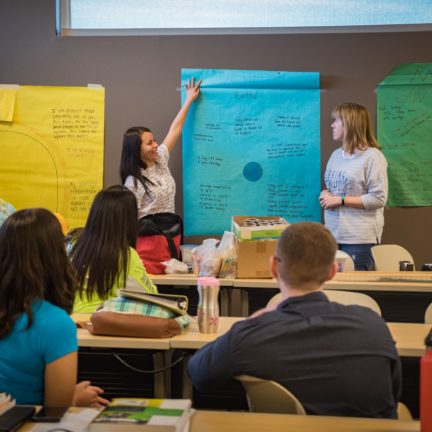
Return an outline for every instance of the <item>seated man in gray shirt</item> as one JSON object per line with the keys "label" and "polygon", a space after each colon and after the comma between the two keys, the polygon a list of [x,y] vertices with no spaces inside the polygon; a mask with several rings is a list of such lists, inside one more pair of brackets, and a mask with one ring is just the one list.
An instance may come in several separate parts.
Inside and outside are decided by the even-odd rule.
{"label": "seated man in gray shirt", "polygon": [[308,414],[369,417],[396,418],[397,407],[401,384],[401,366],[394,342],[386,324],[380,316],[368,308],[354,305],[347,306],[328,301],[322,284],[334,276],[337,266],[334,261],[337,245],[331,233],[321,224],[309,222],[290,225],[279,239],[276,254],[271,261],[271,271],[278,281],[283,300],[277,305],[257,312],[249,318],[234,325],[231,330],[195,353],[189,361],[188,370],[194,386],[202,392],[215,390],[237,375],[246,374],[278,382],[292,392],[300,401]]}

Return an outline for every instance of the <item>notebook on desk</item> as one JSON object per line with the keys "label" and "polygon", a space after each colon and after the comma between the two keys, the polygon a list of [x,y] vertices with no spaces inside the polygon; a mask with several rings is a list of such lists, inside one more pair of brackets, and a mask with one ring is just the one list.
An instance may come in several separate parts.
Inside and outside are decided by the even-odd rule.
{"label": "notebook on desk", "polygon": [[152,293],[146,292],[141,285],[136,282],[133,278],[129,277],[125,289],[118,289],[118,295],[122,297],[146,302],[159,305],[167,308],[180,315],[184,315],[187,314],[188,304],[188,297],[184,295]]}

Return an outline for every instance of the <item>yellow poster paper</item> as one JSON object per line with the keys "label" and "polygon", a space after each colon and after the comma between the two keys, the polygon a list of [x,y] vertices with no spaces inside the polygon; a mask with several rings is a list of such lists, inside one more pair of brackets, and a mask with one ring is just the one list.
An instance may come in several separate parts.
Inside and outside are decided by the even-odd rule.
{"label": "yellow poster paper", "polygon": [[14,109],[16,93],[16,89],[8,89],[0,88],[0,121],[4,121],[11,122],[13,118]]}
{"label": "yellow poster paper", "polygon": [[20,86],[16,92],[14,114],[12,123],[0,121],[0,197],[10,202],[18,209],[33,207],[43,207],[63,215],[70,227],[76,227],[84,225],[91,203],[96,193],[102,188],[103,180],[104,100],[105,93],[104,88]]}

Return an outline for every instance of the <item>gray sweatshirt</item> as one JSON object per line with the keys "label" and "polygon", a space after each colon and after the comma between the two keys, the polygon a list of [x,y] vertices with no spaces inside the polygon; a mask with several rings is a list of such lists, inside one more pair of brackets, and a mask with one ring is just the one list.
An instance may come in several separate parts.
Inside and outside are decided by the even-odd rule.
{"label": "gray sweatshirt", "polygon": [[370,148],[348,157],[344,156],[342,148],[340,148],[335,150],[328,161],[324,177],[327,190],[336,196],[360,196],[365,208],[359,209],[343,206],[325,210],[324,214],[325,224],[335,237],[338,243],[345,244],[363,244],[380,242],[384,224],[383,210],[387,199],[388,190],[387,171],[387,162],[381,151],[375,148]]}

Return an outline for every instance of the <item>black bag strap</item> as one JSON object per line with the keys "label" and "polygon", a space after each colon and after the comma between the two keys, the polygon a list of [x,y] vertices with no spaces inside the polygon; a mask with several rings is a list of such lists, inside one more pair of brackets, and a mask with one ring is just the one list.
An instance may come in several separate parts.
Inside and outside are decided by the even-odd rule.
{"label": "black bag strap", "polygon": [[178,261],[179,257],[178,252],[172,237],[162,232],[162,233],[165,237],[167,239],[168,245],[170,251],[171,257],[177,259]]}

